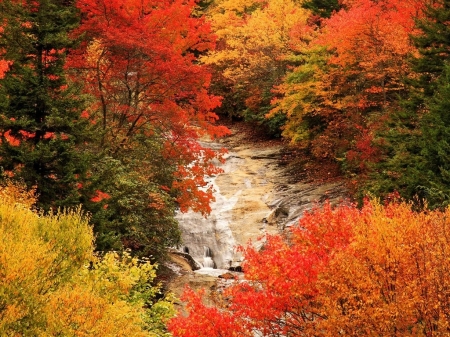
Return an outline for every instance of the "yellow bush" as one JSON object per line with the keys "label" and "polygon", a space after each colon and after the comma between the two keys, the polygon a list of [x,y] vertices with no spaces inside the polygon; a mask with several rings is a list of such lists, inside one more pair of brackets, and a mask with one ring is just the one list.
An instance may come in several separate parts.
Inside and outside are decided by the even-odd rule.
{"label": "yellow bush", "polygon": [[[42,215],[30,209],[34,202],[33,192],[28,192],[17,186],[9,185],[0,189],[0,336],[151,336],[152,327],[147,322],[152,313],[146,308],[146,303],[152,300],[158,289],[147,286],[155,276],[155,267],[148,263],[139,262],[126,254],[109,253],[100,258],[95,255],[93,243],[94,237],[87,217],[79,210],[63,210],[54,215]],[[165,315],[159,315],[159,319],[163,320]],[[165,313],[170,316],[170,309]]]}

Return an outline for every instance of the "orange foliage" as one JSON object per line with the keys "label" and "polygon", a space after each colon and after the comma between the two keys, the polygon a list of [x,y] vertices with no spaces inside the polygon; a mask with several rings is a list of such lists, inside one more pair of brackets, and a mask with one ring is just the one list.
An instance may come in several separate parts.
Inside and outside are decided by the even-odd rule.
{"label": "orange foliage", "polygon": [[347,168],[351,168],[359,173],[364,172],[368,161],[376,161],[380,159],[380,153],[369,140],[376,129],[380,127],[380,119],[391,110],[397,108],[398,96],[406,90],[403,79],[409,70],[407,59],[408,55],[415,52],[410,40],[410,34],[414,32],[415,17],[420,16],[425,0],[391,1],[353,0],[345,2],[346,8],[335,13],[328,19],[324,19],[316,35],[308,44],[302,43],[301,36],[302,29],[293,32],[293,37],[297,37],[298,43],[292,45],[301,56],[301,62],[277,89],[281,97],[274,101],[274,108],[270,114],[285,113],[288,118],[283,135],[294,142],[310,148],[311,152],[315,157],[341,161],[348,159]]}
{"label": "orange foliage", "polygon": [[[415,50],[410,41],[410,35],[414,30],[415,18],[420,12],[424,4],[424,0],[388,1],[357,0],[352,2],[347,9],[334,14],[331,18],[324,21],[324,28],[316,43],[327,47],[333,54],[328,63],[336,67],[336,77],[342,77],[343,90],[347,87],[347,92],[340,90],[342,96],[352,95],[352,99],[345,102],[345,106],[350,109],[369,110],[375,107],[386,108],[390,103],[394,95],[404,89],[401,80],[408,70],[406,57]],[[344,82],[349,82],[351,87],[345,86]]]}
{"label": "orange foliage", "polygon": [[8,69],[10,64],[11,63],[5,60],[0,60],[0,79],[2,79],[3,78],[5,73]]}
{"label": "orange foliage", "polygon": [[223,295],[225,299],[219,308],[206,307],[201,301],[201,295],[187,290],[188,316],[178,316],[171,321],[170,328],[175,336],[251,336],[255,333],[262,336],[330,336],[346,335],[357,336],[366,335],[389,336],[443,336],[448,334],[450,311],[450,280],[447,276],[450,271],[450,239],[447,234],[450,229],[450,210],[414,212],[409,204],[398,202],[382,205],[375,201],[367,201],[361,210],[351,206],[340,206],[333,210],[328,204],[322,209],[316,209],[300,220],[299,226],[291,229],[285,236],[269,236],[261,252],[251,248],[245,249],[246,262],[244,266],[246,281],[232,285]]}
{"label": "orange foliage", "polygon": [[98,189],[95,193],[95,194],[90,200],[93,202],[99,202],[105,199],[109,199],[110,197],[111,196],[107,193],[103,192],[99,190]]}

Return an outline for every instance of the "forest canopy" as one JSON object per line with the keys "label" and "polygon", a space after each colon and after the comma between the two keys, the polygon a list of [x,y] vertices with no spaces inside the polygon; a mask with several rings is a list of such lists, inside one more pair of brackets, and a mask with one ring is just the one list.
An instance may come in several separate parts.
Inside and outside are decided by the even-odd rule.
{"label": "forest canopy", "polygon": [[231,134],[227,128],[218,124],[219,114],[232,120],[243,119],[270,136],[283,138],[299,156],[322,167],[336,166],[358,207],[352,204],[315,209],[284,235],[269,236],[263,250],[245,249],[245,281],[226,290],[226,300],[211,308],[202,304],[201,295],[186,291],[189,317],[179,316],[168,324],[175,336],[252,336],[257,332],[265,336],[313,335],[399,335],[425,336],[449,334],[447,215],[450,202],[450,63],[450,0],[0,0],[0,185],[0,281],[0,333],[6,335],[76,335],[96,336],[166,334],[164,323],[173,310],[168,300],[156,301],[155,266],[143,258],[162,262],[169,248],[181,244],[181,234],[174,214],[191,210],[208,216],[214,192],[206,179],[221,172],[216,163],[223,161],[225,151],[208,148],[201,141]]}

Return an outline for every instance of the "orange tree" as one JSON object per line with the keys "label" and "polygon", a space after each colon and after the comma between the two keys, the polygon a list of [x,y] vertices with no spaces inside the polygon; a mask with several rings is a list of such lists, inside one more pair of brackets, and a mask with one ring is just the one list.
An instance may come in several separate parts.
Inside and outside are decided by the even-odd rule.
{"label": "orange tree", "polygon": [[175,336],[302,336],[370,335],[395,336],[443,336],[449,333],[449,290],[450,282],[447,276],[450,268],[448,257],[450,252],[448,235],[450,210],[414,212],[409,204],[399,202],[383,205],[376,201],[367,201],[361,210],[349,204],[332,209],[330,204],[305,215],[297,226],[293,228],[284,236],[269,236],[262,250],[245,249],[245,280],[229,287],[222,296],[224,300],[215,307],[209,307],[202,304],[201,295],[188,290],[186,294],[188,315],[179,315],[170,321],[169,327]]}
{"label": "orange tree", "polygon": [[[340,2],[345,8],[332,14],[330,18],[322,20],[316,34],[307,44],[297,43],[292,44],[298,56],[298,66],[286,76],[284,83],[277,88],[279,96],[274,102],[272,114],[284,113],[287,117],[283,135],[295,143],[310,149],[314,157],[321,159],[336,160],[345,164],[345,169],[349,169],[360,174],[365,172],[368,162],[380,160],[380,153],[372,143],[376,129],[382,127],[380,121],[393,109],[398,107],[398,96],[405,93],[406,88],[401,79],[409,72],[407,56],[415,50],[409,37],[414,28],[414,18],[420,11],[423,1],[383,1],[358,0]],[[301,34],[297,33],[297,40],[301,41]]]}

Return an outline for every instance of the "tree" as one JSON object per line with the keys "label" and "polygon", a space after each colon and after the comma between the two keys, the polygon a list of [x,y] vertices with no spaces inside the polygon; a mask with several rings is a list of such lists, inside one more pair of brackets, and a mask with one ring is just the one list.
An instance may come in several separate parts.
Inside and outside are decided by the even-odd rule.
{"label": "tree", "polygon": [[[180,244],[181,236],[177,223],[174,217],[176,204],[173,195],[163,186],[169,186],[172,181],[168,178],[173,172],[168,168],[164,166],[165,162],[161,155],[159,147],[153,144],[147,154],[151,159],[143,157],[124,163],[119,159],[108,157],[103,158],[92,166],[93,178],[91,184],[100,188],[91,199],[86,202],[86,208],[92,212],[92,221],[96,235],[96,245],[99,250],[121,250],[125,248],[132,249],[134,253],[143,256],[151,256],[153,260],[160,260],[165,257],[167,247],[173,247]],[[152,165],[147,165],[143,160],[151,161]],[[153,169],[148,172],[144,171],[150,167]]]}
{"label": "tree", "polygon": [[[83,0],[76,3],[83,15],[82,23],[74,35],[83,35],[85,39],[78,49],[72,52],[69,61],[76,77],[85,79],[83,90],[91,99],[85,115],[95,126],[102,137],[94,149],[102,158],[92,165],[93,176],[90,183],[83,186],[86,195],[91,196],[86,201],[87,209],[94,213],[93,220],[101,249],[109,249],[124,246],[158,258],[166,247],[176,245],[181,238],[174,219],[175,209],[186,211],[190,208],[204,214],[210,212],[209,203],[213,197],[211,188],[207,186],[204,177],[219,172],[213,160],[220,159],[222,152],[206,148],[198,142],[201,137],[217,137],[228,133],[228,129],[213,124],[218,118],[212,110],[220,104],[220,99],[208,93],[211,77],[206,67],[198,63],[197,55],[214,46],[214,40],[204,19],[196,17],[192,14],[196,7],[196,1],[144,1],[124,0],[116,2]],[[109,196],[101,201],[96,198],[97,190]]]}
{"label": "tree", "polygon": [[450,66],[445,62],[443,71],[436,84],[436,89],[433,96],[427,102],[427,106],[430,110],[421,118],[422,136],[421,146],[422,148],[421,155],[423,156],[425,165],[418,168],[425,174],[426,178],[418,181],[420,187],[429,204],[433,206],[446,207],[450,204],[450,190],[448,189],[450,174],[450,146],[448,142],[449,131],[449,118],[448,113],[450,105],[450,89],[449,85],[450,75]]}
{"label": "tree", "polygon": [[[372,334],[390,336],[443,336],[448,334],[448,285],[448,281],[444,276],[448,271],[450,266],[446,258],[448,251],[448,239],[444,233],[449,229],[448,208],[445,212],[425,210],[421,212],[413,212],[411,204],[393,202],[383,206],[373,201],[364,207],[363,213],[356,222],[351,243],[345,253],[337,254],[329,266],[326,275],[319,281],[320,301],[327,308],[326,313],[327,319],[323,321],[322,328],[327,331],[326,336],[334,336],[338,334],[363,335]],[[370,212],[364,214],[368,207]]]}
{"label": "tree", "polygon": [[155,301],[160,288],[151,285],[155,275],[155,266],[146,261],[139,261],[128,254],[107,253],[104,257],[93,254],[93,234],[87,218],[79,209],[61,211],[57,214],[44,216],[29,209],[34,202],[34,194],[14,185],[9,185],[0,189],[0,276],[0,335],[11,336],[46,336],[50,335],[85,336],[160,336],[165,333],[163,326],[165,321],[171,314],[173,310],[168,300]]}
{"label": "tree", "polygon": [[416,26],[419,32],[412,37],[414,45],[418,48],[418,53],[411,60],[411,66],[414,73],[409,82],[415,89],[423,89],[423,96],[428,97],[433,96],[437,81],[444,69],[445,63],[449,56],[449,49],[450,29],[448,25],[450,14],[450,2],[445,0],[438,0],[427,3],[422,17],[417,19]]}
{"label": "tree", "polygon": [[[279,84],[281,79],[286,73],[288,65],[286,58],[290,53],[290,30],[296,25],[306,25],[307,11],[303,9],[294,1],[284,0],[256,1],[243,1],[225,0],[218,2],[209,10],[208,14],[212,27],[218,38],[218,47],[200,59],[205,63],[212,66],[218,74],[219,80],[229,90],[223,90],[229,95],[225,97],[225,105],[229,99],[238,107],[244,106],[248,109],[244,113],[246,119],[268,126],[269,131],[274,134],[279,133],[279,128],[283,121],[282,114],[277,119],[268,120],[264,117],[268,111],[273,95],[271,91],[273,85]],[[233,113],[238,114],[243,112],[230,110],[230,117]],[[240,104],[235,104],[236,97],[240,100]]]}
{"label": "tree", "polygon": [[449,210],[414,212],[410,204],[399,202],[394,195],[389,204],[381,205],[376,201],[367,201],[361,210],[349,204],[332,209],[328,204],[321,209],[314,210],[301,219],[298,227],[293,227],[286,236],[269,236],[263,249],[259,251],[249,247],[245,251],[245,281],[236,283],[225,291],[219,307],[208,307],[202,303],[200,295],[187,290],[188,316],[179,315],[170,321],[169,328],[175,336],[198,336],[334,336],[344,334],[354,336],[373,334],[387,336],[443,336],[448,334],[449,302],[449,279],[445,276],[450,270],[448,237],[444,234],[449,230]]}
{"label": "tree", "polygon": [[342,7],[342,5],[339,0],[306,0],[308,1],[303,1],[302,6],[302,7],[311,11],[313,15],[320,16],[318,17],[324,18],[328,18],[333,14],[331,13],[339,11]]}
{"label": "tree", "polygon": [[[285,78],[284,83],[277,88],[280,95],[274,102],[272,112],[281,113],[287,116],[283,135],[294,143],[309,150],[315,158],[339,162],[346,173],[361,176],[367,174],[369,163],[381,160],[381,152],[377,147],[376,130],[383,127],[382,121],[398,106],[398,96],[405,93],[406,88],[402,80],[409,70],[407,60],[408,54],[415,50],[410,41],[409,34],[415,29],[413,16],[422,6],[421,1],[382,1],[358,0],[343,2],[344,8],[333,14],[330,18],[322,20],[320,30],[306,43],[293,43],[295,51],[298,55],[297,65]],[[300,42],[301,35],[297,33],[297,38]]]}
{"label": "tree", "polygon": [[391,131],[387,136],[388,143],[384,147],[389,149],[392,156],[385,161],[378,164],[376,172],[365,186],[370,191],[382,196],[396,190],[404,197],[415,201],[420,208],[425,202],[430,208],[445,207],[450,203],[450,192],[448,188],[450,151],[449,145],[447,141],[448,131],[448,113],[450,92],[448,87],[449,73],[448,65],[445,64],[441,75],[434,85],[434,95],[423,100],[424,106],[428,111],[420,113],[406,107],[402,113],[397,113],[397,119],[391,119]]}
{"label": "tree", "polygon": [[66,80],[65,64],[67,55],[76,42],[68,35],[78,24],[79,13],[70,0],[64,2],[51,0],[37,1],[25,1],[5,0],[0,2],[0,19],[2,27],[0,34],[0,59],[2,63],[3,76],[0,80],[0,127],[1,138],[0,151],[0,167],[16,180],[23,180],[28,187],[36,186],[39,197],[39,206],[46,210],[63,206],[76,205],[81,201],[77,185],[85,179],[89,158],[84,150],[84,142],[89,139],[87,119],[82,119],[83,103],[75,86]]}
{"label": "tree", "polygon": [[446,127],[445,109],[447,108],[447,67],[446,62],[449,46],[449,35],[448,20],[450,5],[448,1],[437,1],[429,3],[424,9],[423,14],[416,21],[416,31],[412,38],[413,43],[417,48],[417,52],[409,59],[411,72],[405,81],[408,91],[402,102],[401,107],[387,122],[388,132],[380,133],[387,141],[382,148],[386,155],[386,160],[377,164],[365,188],[378,195],[384,196],[396,190],[404,197],[408,199],[417,199],[419,207],[426,198],[430,207],[442,207],[447,205],[449,198],[446,186],[447,152],[445,141]]}

